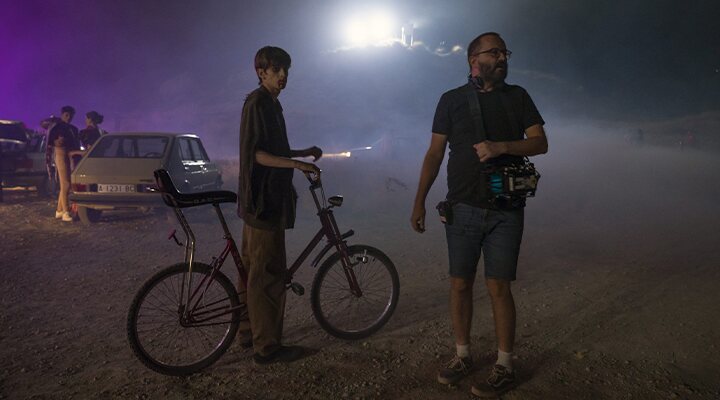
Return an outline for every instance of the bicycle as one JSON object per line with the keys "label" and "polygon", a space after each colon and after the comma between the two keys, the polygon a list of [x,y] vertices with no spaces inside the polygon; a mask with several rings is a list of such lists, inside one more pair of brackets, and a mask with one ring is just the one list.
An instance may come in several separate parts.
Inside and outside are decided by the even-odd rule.
{"label": "bicycle", "polygon": [[[219,205],[223,203],[235,203],[238,195],[229,191],[216,191],[188,194],[178,192],[166,170],[159,169],[154,173],[158,188],[166,205],[172,207],[186,237],[185,245],[180,242],[173,231],[168,238],[185,247],[185,261],[159,271],[145,282],[134,297],[127,316],[127,332],[130,345],[134,353],[144,365],[157,372],[168,375],[181,376],[193,374],[211,365],[225,353],[236,336],[240,322],[247,319],[248,312],[244,299],[246,289],[247,275],[235,242],[230,232]],[[332,209],[342,205],[343,197],[339,195],[326,199],[320,178],[306,175],[321,224],[319,230],[287,271],[286,288],[301,296],[305,291],[302,285],[292,280],[293,276],[324,237],[328,241],[311,262],[312,267],[320,266],[313,279],[311,291],[311,309],[318,323],[327,333],[340,339],[353,340],[365,338],[376,332],[386,324],[397,306],[399,294],[399,278],[393,263],[381,250],[365,245],[347,245],[346,241],[354,232],[340,233]],[[225,248],[209,265],[194,261],[196,241],[191,228],[181,209],[206,204],[213,206],[224,232]],[[220,271],[228,255],[231,255],[242,283],[239,293],[224,272]],[[325,257],[334,248],[335,252]]]}

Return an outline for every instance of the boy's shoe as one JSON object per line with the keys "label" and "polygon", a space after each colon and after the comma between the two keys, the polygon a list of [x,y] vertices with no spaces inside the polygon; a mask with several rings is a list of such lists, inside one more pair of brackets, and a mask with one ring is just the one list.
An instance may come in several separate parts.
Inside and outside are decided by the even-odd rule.
{"label": "boy's shoe", "polygon": [[449,362],[447,366],[438,372],[438,382],[442,384],[452,384],[456,383],[466,376],[471,372],[473,365],[471,357],[465,357],[465,358],[455,355],[455,357]]}
{"label": "boy's shoe", "polygon": [[260,354],[256,353],[253,356],[253,360],[256,365],[265,365],[280,362],[290,362],[295,361],[301,358],[305,355],[305,349],[299,346],[280,346],[276,351],[264,356]]}
{"label": "boy's shoe", "polygon": [[516,387],[515,373],[500,365],[494,365],[487,380],[473,386],[471,390],[473,395],[483,398],[495,398],[504,393]]}
{"label": "boy's shoe", "polygon": [[253,340],[251,331],[247,330],[249,331],[244,331],[238,332],[238,337],[240,344],[243,349],[248,349],[253,347]]}
{"label": "boy's shoe", "polygon": [[62,217],[64,213],[63,211],[56,211],[55,214],[55,218],[58,219],[62,218]]}
{"label": "boy's shoe", "polygon": [[73,221],[73,217],[71,216],[69,212],[64,212],[61,217],[62,221],[67,222],[71,222]]}

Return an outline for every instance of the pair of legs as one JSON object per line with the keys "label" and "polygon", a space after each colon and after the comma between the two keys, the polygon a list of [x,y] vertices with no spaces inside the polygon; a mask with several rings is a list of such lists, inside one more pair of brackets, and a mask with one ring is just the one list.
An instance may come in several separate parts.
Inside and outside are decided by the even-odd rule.
{"label": "pair of legs", "polygon": [[[509,353],[513,351],[515,333],[516,315],[515,305],[511,291],[511,281],[487,278],[485,282],[491,299],[495,328],[495,332],[499,350]],[[457,278],[451,277],[450,303],[452,324],[455,336],[456,344],[463,345],[469,344],[473,311],[473,290],[474,278]]]}
{"label": "pair of legs", "polygon": [[450,306],[452,322],[457,345],[466,345],[470,343],[470,333],[473,310],[473,286],[480,257],[484,256],[485,272],[485,283],[491,299],[498,349],[506,353],[512,353],[514,343],[516,314],[514,301],[511,290],[511,282],[515,280],[517,263],[524,224],[524,210],[490,210],[459,203],[453,205],[454,222],[450,225],[446,225],[451,280]]}
{"label": "pair of legs", "polygon": [[64,147],[54,146],[54,158],[57,171],[60,189],[59,188],[58,202],[56,210],[59,213],[70,212],[69,194],[70,188],[70,171],[71,173],[70,159],[68,153]]}
{"label": "pair of legs", "polygon": [[[254,228],[244,223],[242,239],[241,256],[248,276],[247,291],[244,296],[247,303],[249,321],[249,325],[241,326],[240,335],[248,335],[251,331],[254,352],[262,356],[267,356],[280,348],[283,325],[286,290],[284,282],[286,271],[285,230],[266,230]],[[242,297],[244,284],[240,282],[238,286]]]}

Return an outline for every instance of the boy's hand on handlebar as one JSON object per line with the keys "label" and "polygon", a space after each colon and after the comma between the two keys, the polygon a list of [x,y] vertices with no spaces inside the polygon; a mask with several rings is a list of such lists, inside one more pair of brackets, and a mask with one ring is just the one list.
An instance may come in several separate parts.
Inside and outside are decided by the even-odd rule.
{"label": "boy's hand on handlebar", "polygon": [[312,184],[319,182],[320,176],[321,175],[311,172],[304,172],[304,174],[309,182]]}
{"label": "boy's hand on handlebar", "polygon": [[304,173],[308,176],[311,174],[315,174],[317,178],[318,177],[319,177],[321,172],[320,168],[316,165],[312,163],[302,162],[303,161],[298,161],[297,169],[301,170]]}

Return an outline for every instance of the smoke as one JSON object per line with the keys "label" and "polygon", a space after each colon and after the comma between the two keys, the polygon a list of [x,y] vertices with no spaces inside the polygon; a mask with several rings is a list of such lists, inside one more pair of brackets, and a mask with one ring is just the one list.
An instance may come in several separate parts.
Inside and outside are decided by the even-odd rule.
{"label": "smoke", "polygon": [[[170,131],[199,133],[213,158],[236,158],[240,113],[245,95],[257,86],[252,60],[256,50],[268,43],[286,48],[294,58],[288,86],[281,97],[293,147],[317,145],[337,152],[368,145],[385,137],[422,142],[429,131],[436,102],[443,92],[464,83],[467,69],[463,45],[482,31],[499,31],[513,51],[508,80],[527,88],[546,119],[585,118],[591,121],[623,121],[644,129],[649,141],[664,121],[687,118],[690,125],[697,114],[718,109],[718,52],[709,51],[717,46],[710,6],[697,4],[678,10],[670,3],[588,6],[563,0],[550,5],[519,0],[498,4],[459,0],[440,7],[434,2],[395,2],[398,26],[413,22],[412,39],[392,38],[381,46],[344,46],[334,24],[349,16],[352,2],[340,2],[330,7],[289,7],[281,1],[253,5],[219,1],[205,4],[180,5],[160,2],[129,4],[75,2],[71,8],[61,1],[16,3],[5,8],[0,26],[3,53],[9,55],[0,66],[1,118],[22,120],[31,127],[66,104],[73,105],[80,114],[94,109],[106,116],[103,128],[109,131]],[[672,20],[664,41],[650,27]]]}

